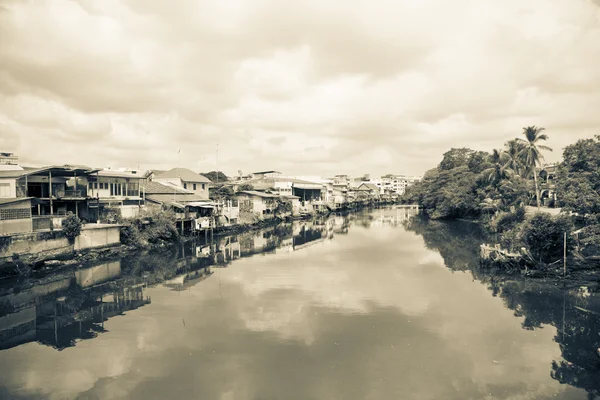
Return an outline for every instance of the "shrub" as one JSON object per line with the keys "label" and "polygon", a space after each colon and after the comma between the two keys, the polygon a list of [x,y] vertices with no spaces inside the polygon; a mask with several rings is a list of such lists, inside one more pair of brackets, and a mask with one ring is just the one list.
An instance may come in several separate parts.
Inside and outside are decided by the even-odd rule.
{"label": "shrub", "polygon": [[597,255],[600,254],[600,223],[584,227],[579,235],[580,241],[582,248],[582,254],[585,256]]}
{"label": "shrub", "polygon": [[542,262],[553,262],[563,257],[564,241],[564,233],[567,232],[567,249],[573,249],[574,242],[570,234],[573,226],[571,219],[567,216],[562,215],[557,217],[553,217],[545,213],[537,213],[529,220],[524,225],[521,234],[522,240],[534,258]]}
{"label": "shrub", "polygon": [[501,233],[515,228],[519,224],[525,220],[525,208],[520,207],[513,211],[500,214],[495,221],[495,227],[497,232]]}
{"label": "shrub", "polygon": [[62,228],[65,235],[71,242],[80,234],[82,226],[81,220],[76,216],[71,213],[69,213],[67,217],[62,220]]}

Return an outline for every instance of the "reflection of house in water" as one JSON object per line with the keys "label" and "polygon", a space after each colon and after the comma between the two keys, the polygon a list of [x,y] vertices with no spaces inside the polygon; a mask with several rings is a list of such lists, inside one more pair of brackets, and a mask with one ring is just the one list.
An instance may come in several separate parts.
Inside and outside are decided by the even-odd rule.
{"label": "reflection of house in water", "polygon": [[297,231],[294,232],[293,242],[294,250],[299,250],[310,245],[318,243],[324,241],[328,237],[324,225],[314,225],[302,224]]}
{"label": "reflection of house in water", "polygon": [[174,290],[180,291],[185,290],[195,285],[204,280],[212,274],[210,267],[204,267],[203,269],[191,271],[164,282],[164,286],[171,288]]}
{"label": "reflection of house in water", "polygon": [[372,226],[376,227],[381,226],[399,226],[404,222],[409,220],[414,216],[418,214],[418,209],[397,207],[392,209],[382,209],[376,214],[375,218],[372,222]]}
{"label": "reflection of house in water", "polygon": [[39,284],[29,289],[6,294],[0,298],[0,349],[10,348],[20,344],[35,341],[45,344],[60,350],[75,345],[78,340],[94,338],[98,333],[105,332],[104,322],[112,317],[140,307],[150,303],[150,298],[144,295],[145,283],[138,278],[117,279],[120,275],[120,262],[104,264],[78,270],[72,276],[49,283]]}

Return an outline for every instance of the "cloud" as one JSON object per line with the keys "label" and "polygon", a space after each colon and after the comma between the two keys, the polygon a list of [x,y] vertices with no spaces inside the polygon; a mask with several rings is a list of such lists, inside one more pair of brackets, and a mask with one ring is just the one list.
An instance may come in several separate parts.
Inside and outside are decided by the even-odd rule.
{"label": "cloud", "polygon": [[[220,2],[181,0],[176,8],[164,1],[112,0],[97,2],[87,0],[27,1],[3,0],[0,15],[0,120],[3,124],[0,145],[30,163],[56,163],[66,160],[78,163],[166,168],[179,164],[201,171],[215,169],[215,145],[220,142],[220,167],[228,173],[274,168],[290,174],[379,173],[420,173],[436,164],[446,149],[465,146],[488,151],[519,135],[524,125],[544,125],[556,151],[547,158],[557,160],[564,145],[596,133],[600,120],[600,73],[594,62],[600,59],[600,6],[589,0],[516,1],[421,1],[361,0],[341,8],[338,2],[312,0],[293,4],[266,0],[251,5],[239,0]],[[171,147],[188,149],[177,159],[169,154]]]}

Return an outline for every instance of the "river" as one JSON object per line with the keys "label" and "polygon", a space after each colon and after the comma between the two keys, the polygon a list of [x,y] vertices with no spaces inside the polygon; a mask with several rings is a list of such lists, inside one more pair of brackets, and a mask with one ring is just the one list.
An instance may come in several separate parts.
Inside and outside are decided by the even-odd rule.
{"label": "river", "polygon": [[35,285],[18,282],[0,289],[0,399],[224,399],[590,399],[600,395],[600,294],[596,287],[563,286],[502,276],[478,268],[477,252],[482,236],[476,225],[465,222],[426,222],[404,209],[388,208],[308,222],[302,221],[215,240],[207,244],[190,242],[157,252],[142,254],[40,278]]}

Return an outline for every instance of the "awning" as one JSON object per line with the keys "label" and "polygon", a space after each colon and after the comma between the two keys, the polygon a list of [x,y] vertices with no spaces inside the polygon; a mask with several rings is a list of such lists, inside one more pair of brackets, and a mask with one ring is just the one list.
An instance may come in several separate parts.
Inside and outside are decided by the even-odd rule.
{"label": "awning", "polygon": [[304,184],[294,183],[293,186],[293,188],[299,189],[312,190],[320,190],[324,187],[322,185],[316,184]]}
{"label": "awning", "polygon": [[186,204],[186,206],[192,207],[205,208],[215,208],[216,204],[217,203],[207,202],[191,202]]}
{"label": "awning", "polygon": [[185,205],[179,203],[173,202],[170,202],[166,203],[166,204],[175,208],[185,209]]}

